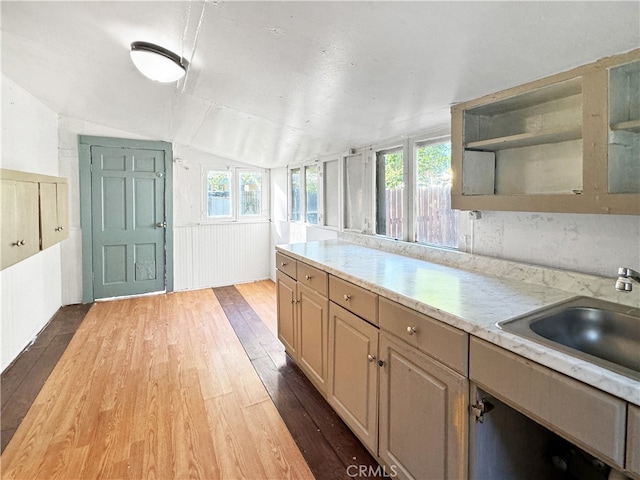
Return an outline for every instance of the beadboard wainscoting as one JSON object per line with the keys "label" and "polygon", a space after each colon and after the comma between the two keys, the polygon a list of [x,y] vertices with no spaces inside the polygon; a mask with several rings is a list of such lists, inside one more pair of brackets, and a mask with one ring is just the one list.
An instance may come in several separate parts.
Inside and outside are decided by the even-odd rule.
{"label": "beadboard wainscoting", "polygon": [[253,223],[206,224],[174,227],[174,290],[188,290],[242,283],[269,278],[272,253],[270,249],[270,222]]}

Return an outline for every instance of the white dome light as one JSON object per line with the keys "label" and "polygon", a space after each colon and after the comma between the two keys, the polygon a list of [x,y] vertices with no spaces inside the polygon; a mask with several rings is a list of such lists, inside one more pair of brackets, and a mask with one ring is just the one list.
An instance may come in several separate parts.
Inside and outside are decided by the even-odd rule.
{"label": "white dome light", "polygon": [[131,43],[131,50],[130,55],[134,64],[141,73],[150,79],[157,82],[166,83],[174,82],[185,76],[187,65],[187,61],[176,54],[162,47],[146,42],[139,41]]}

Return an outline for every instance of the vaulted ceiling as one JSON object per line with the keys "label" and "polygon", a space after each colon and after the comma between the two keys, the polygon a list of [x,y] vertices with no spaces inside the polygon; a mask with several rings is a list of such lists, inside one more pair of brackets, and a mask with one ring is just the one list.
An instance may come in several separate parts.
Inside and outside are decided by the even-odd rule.
{"label": "vaulted ceiling", "polygon": [[[170,141],[212,154],[269,168],[302,161],[391,138],[436,128],[448,122],[450,105],[564,70],[640,46],[640,2],[620,2],[500,2],[414,1],[408,2],[288,1],[173,1],[102,1],[1,1],[2,72],[60,114],[116,128],[153,139]],[[137,39],[159,44],[190,60],[187,77],[174,84],[155,84],[141,75],[129,59],[129,45]]]}

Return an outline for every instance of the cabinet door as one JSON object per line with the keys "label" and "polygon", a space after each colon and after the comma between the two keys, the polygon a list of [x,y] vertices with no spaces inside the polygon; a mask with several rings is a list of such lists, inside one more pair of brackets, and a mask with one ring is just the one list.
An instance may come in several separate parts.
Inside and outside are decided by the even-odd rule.
{"label": "cabinet door", "polygon": [[380,339],[380,358],[385,362],[380,371],[380,426],[379,455],[389,466],[393,466],[398,478],[415,479],[451,479],[466,478],[468,382],[466,378],[405,344],[383,333]]}
{"label": "cabinet door", "polygon": [[37,183],[8,180],[3,179],[0,208],[2,220],[1,234],[2,248],[0,252],[1,258],[1,268],[3,269],[39,252],[38,191]]}
{"label": "cabinet door", "polygon": [[298,364],[308,377],[322,393],[326,395],[326,387],[328,379],[328,350],[327,346],[328,338],[329,302],[327,298],[297,282],[299,304],[298,333],[299,342],[298,349]]}
{"label": "cabinet door", "polygon": [[640,478],[640,407],[630,404],[628,407],[627,430],[626,459],[626,468],[628,472],[634,475],[634,478]]}
{"label": "cabinet door", "polygon": [[285,347],[285,349],[291,357],[297,360],[297,353],[296,342],[297,330],[296,325],[297,311],[296,282],[290,277],[277,270],[276,275],[277,303],[277,315],[278,321],[277,325],[278,337]]}
{"label": "cabinet door", "polygon": [[328,400],[330,404],[368,449],[373,452],[377,452],[377,384],[379,368],[377,364],[378,338],[378,329],[364,320],[331,302],[330,306],[329,337],[329,377]]}
{"label": "cabinet door", "polygon": [[41,248],[45,249],[63,240],[68,237],[68,191],[67,184],[63,183],[40,183],[40,224],[42,243]]}

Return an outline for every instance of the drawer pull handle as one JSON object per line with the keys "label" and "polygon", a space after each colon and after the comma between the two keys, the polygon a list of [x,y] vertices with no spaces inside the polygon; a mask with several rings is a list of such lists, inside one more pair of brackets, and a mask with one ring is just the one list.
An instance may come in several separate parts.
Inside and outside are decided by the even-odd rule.
{"label": "drawer pull handle", "polygon": [[371,363],[372,363],[376,360],[376,356],[371,354],[370,353],[367,357],[368,361]]}
{"label": "drawer pull handle", "polygon": [[280,266],[282,267],[286,266],[286,263],[285,262],[281,262]]}
{"label": "drawer pull handle", "polygon": [[416,333],[416,328],[411,326],[408,326],[406,330],[408,335],[414,335],[412,334]]}
{"label": "drawer pull handle", "polygon": [[344,299],[345,301],[349,301],[351,298],[351,296],[347,294],[344,294]]}
{"label": "drawer pull handle", "polygon": [[312,276],[310,275],[305,275],[305,278],[307,281],[311,280]]}

